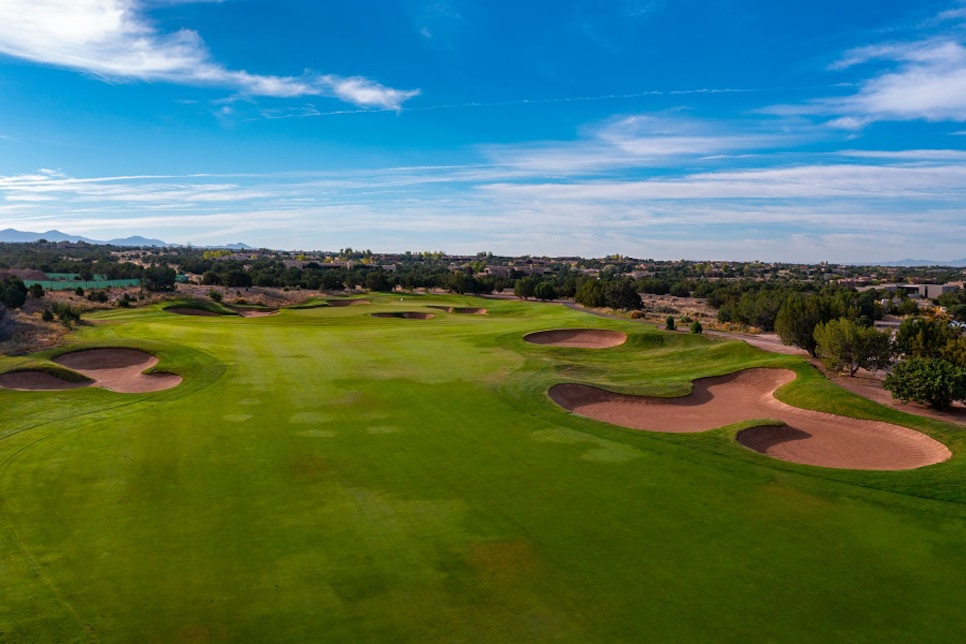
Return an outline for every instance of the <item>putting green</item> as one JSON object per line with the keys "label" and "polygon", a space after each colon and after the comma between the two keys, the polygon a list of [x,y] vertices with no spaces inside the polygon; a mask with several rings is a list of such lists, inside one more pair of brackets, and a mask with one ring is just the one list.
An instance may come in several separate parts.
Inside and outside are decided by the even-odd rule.
{"label": "putting green", "polygon": [[[159,310],[113,310],[79,333],[75,347],[141,347],[161,359],[154,369],[181,375],[181,385],[165,391],[127,395],[94,388],[49,392],[0,390],[0,639],[7,641],[589,641],[888,640],[949,641],[960,636],[966,604],[966,506],[961,429],[876,406],[828,383],[800,358],[763,353],[741,343],[657,331],[643,324],[597,319],[556,305],[409,295],[370,299],[371,305],[286,310],[264,318],[178,316]],[[551,385],[573,381],[637,395],[686,395],[692,379],[761,366],[791,368],[799,378],[776,393],[786,403],[902,425],[924,431],[951,447],[952,460],[907,472],[853,472],[782,463],[740,447],[733,437],[746,423],[698,434],[657,434],[624,429],[566,413],[547,397]],[[540,347],[522,339],[535,330],[592,327],[626,333],[626,343],[604,351]],[[487,315],[440,315],[426,324],[370,316],[429,307],[487,308]],[[52,353],[0,360],[0,372],[46,364]]]}

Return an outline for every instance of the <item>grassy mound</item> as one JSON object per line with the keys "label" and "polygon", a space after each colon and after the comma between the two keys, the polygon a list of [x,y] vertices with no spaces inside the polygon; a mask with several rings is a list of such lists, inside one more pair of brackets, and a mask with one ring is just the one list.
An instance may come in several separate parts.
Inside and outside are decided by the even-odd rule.
{"label": "grassy mound", "polygon": [[188,315],[230,315],[239,316],[239,312],[228,306],[214,301],[195,299],[190,299],[186,300],[179,300],[163,307],[163,310],[177,314]]}

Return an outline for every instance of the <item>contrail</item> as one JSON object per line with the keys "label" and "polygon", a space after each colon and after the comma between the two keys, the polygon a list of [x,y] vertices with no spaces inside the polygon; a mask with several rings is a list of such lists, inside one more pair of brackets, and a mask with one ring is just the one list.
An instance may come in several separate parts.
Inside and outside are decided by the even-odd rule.
{"label": "contrail", "polygon": [[591,102],[661,96],[705,95],[724,94],[747,94],[786,91],[798,91],[853,86],[849,82],[823,85],[792,87],[760,88],[710,88],[667,90],[651,90],[628,93],[618,93],[586,96],[558,97],[534,99],[525,98],[512,100],[480,102],[476,101],[408,107],[397,109],[387,108],[365,109],[347,109],[322,112],[315,110],[314,105],[311,110],[299,113],[279,114],[264,113],[260,118],[245,119],[249,121],[265,119],[275,119],[325,117],[359,114],[394,112],[398,113],[473,108],[482,108]]}

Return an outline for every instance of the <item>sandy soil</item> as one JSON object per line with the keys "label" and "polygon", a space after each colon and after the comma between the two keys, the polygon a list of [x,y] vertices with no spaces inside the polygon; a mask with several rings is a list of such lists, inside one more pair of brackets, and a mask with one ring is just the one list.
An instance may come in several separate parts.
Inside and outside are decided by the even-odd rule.
{"label": "sandy soil", "polygon": [[525,341],[536,344],[560,347],[601,349],[619,346],[626,342],[626,335],[620,332],[597,329],[559,329],[550,331],[534,332],[523,337]]}
{"label": "sandy soil", "polygon": [[409,319],[426,320],[431,319],[435,316],[431,313],[408,311],[403,312],[380,312],[371,314],[372,317],[381,318],[394,318]]}
{"label": "sandy soil", "polygon": [[944,461],[952,455],[947,447],[922,433],[906,428],[882,422],[862,420],[792,407],[775,399],[772,393],[780,386],[794,379],[793,371],[778,369],[750,369],[725,376],[695,380],[692,395],[676,398],[663,398],[617,394],[585,385],[569,383],[553,386],[548,393],[557,404],[579,415],[634,429],[669,432],[698,432],[752,419],[778,419],[786,424],[781,427],[756,427],[738,434],[738,442],[751,449],[782,460],[825,467],[872,470],[899,470],[916,468]]}
{"label": "sandy soil", "polygon": [[54,359],[56,363],[76,371],[93,380],[93,386],[101,387],[120,393],[142,393],[158,391],[171,388],[180,384],[182,378],[175,374],[166,373],[144,374],[143,371],[157,364],[158,360],[154,355],[132,349],[90,349],[64,354]]}

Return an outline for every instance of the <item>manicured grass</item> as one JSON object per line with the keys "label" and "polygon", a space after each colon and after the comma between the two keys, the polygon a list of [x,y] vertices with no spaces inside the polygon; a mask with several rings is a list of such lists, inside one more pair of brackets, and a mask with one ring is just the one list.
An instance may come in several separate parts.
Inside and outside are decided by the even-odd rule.
{"label": "manicured grass", "polygon": [[[78,335],[77,346],[141,346],[162,358],[157,368],[184,376],[182,386],[155,394],[125,395],[94,389],[48,393],[0,391],[0,639],[7,641],[677,641],[950,641],[959,637],[966,612],[966,518],[962,429],[875,406],[827,382],[800,358],[763,353],[744,344],[656,331],[644,324],[595,318],[557,306],[460,297],[372,297],[372,305],[286,310],[267,318],[173,316],[160,310],[112,310]],[[781,463],[742,448],[733,441],[738,425],[702,434],[669,435],[625,430],[565,413],[548,399],[546,389],[559,381],[580,381],[631,393],[682,395],[692,379],[754,366],[791,367],[800,377],[778,393],[788,403],[900,423],[929,433],[949,445],[955,456],[947,463],[912,472],[852,472]],[[625,331],[629,342],[609,350],[563,349],[527,344],[522,335],[535,330],[590,326]],[[424,305],[486,306],[488,315],[448,314],[435,308],[433,320],[377,319],[370,312],[417,310]],[[51,355],[0,360],[0,371]]]}

